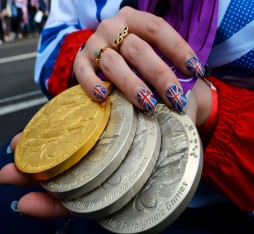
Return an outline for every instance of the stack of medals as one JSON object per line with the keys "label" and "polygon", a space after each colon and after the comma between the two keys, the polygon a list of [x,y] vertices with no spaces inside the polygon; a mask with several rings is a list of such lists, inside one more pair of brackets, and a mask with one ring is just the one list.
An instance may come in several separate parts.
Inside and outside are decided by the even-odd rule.
{"label": "stack of medals", "polygon": [[[107,230],[117,233],[159,232],[174,221],[188,205],[194,194],[200,179],[202,166],[202,150],[198,133],[195,126],[186,114],[169,109],[165,104],[158,104],[153,112],[141,111],[135,108],[123,95],[119,90],[113,89],[105,102],[101,103],[93,102],[83,91],[79,85],[65,91],[54,98],[39,110],[24,129],[15,151],[15,163],[20,170],[32,178],[41,182],[42,186],[53,196],[59,198],[64,206],[73,214],[84,219],[93,218]],[[106,83],[108,90],[112,88],[110,83]]]}

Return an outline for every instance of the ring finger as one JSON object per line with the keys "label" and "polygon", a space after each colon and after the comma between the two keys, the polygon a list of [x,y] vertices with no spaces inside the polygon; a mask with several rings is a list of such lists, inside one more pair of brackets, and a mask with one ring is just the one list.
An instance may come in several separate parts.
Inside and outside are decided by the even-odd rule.
{"label": "ring finger", "polygon": [[[103,36],[102,33],[106,30],[108,31],[107,36],[108,44],[114,46],[114,42],[117,41],[117,50],[120,51],[125,60],[141,73],[145,80],[149,82],[157,90],[164,102],[178,110],[182,110],[187,103],[187,100],[184,94],[180,83],[172,70],[168,66],[155,52],[149,44],[137,36],[133,34],[128,34],[128,28],[124,28],[120,33],[116,41],[115,37],[116,33],[119,29],[119,24],[114,24],[114,21],[107,20],[107,21],[100,25],[97,36],[99,38]],[[100,61],[102,71],[105,73],[104,69],[107,69],[107,77],[111,77],[111,73],[115,72],[117,67],[112,64],[107,66],[107,68],[103,67],[102,63],[107,62],[104,55]],[[118,84],[125,74],[120,70],[118,76]],[[134,90],[136,91],[136,89],[130,89],[133,96],[135,95]],[[132,81],[127,80],[127,84]]]}
{"label": "ring finger", "polygon": [[[108,79],[110,81],[118,87],[131,103],[132,103],[141,109],[151,110],[156,106],[157,102],[152,93],[147,86],[130,68],[126,63],[122,56],[113,49],[102,49],[106,47],[101,45],[107,45],[101,42],[95,38],[91,38],[92,42],[85,49],[87,53],[78,53],[74,65],[74,70],[78,80],[83,89],[87,92],[90,97],[99,98],[95,95],[102,90],[97,89],[106,89],[105,85],[102,81],[96,74],[94,68],[99,65],[104,74]],[[96,51],[96,55],[94,56],[94,51]],[[86,55],[91,55],[87,58]],[[96,45],[99,45],[97,48]]]}
{"label": "ring finger", "polygon": [[131,102],[138,107],[142,109],[151,110],[156,106],[157,102],[148,86],[134,73],[128,65],[123,57],[118,53],[114,50],[111,49],[101,54],[100,63],[100,68],[108,79],[117,86],[128,99]]}
{"label": "ring finger", "polygon": [[175,74],[170,68],[155,52],[150,45],[135,35],[131,33],[124,41],[121,46],[121,53],[125,59],[137,69],[142,75],[152,86],[156,88],[161,97],[168,105],[172,105],[176,110],[182,110],[187,103],[187,100],[184,94],[180,83]]}

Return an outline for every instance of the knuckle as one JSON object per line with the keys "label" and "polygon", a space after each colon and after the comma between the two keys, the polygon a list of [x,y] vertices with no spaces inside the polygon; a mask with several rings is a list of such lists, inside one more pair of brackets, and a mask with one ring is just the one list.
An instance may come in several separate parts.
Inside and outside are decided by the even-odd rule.
{"label": "knuckle", "polygon": [[149,22],[147,30],[150,37],[154,37],[160,33],[162,29],[163,27],[164,29],[165,24],[165,20],[163,18],[155,16],[152,16]]}
{"label": "knuckle", "polygon": [[98,25],[97,30],[99,32],[106,32],[110,31],[112,27],[112,22],[111,24],[112,19],[105,19]]}
{"label": "knuckle", "polygon": [[103,53],[102,54],[100,60],[100,67],[102,67],[105,72],[110,72],[110,70],[115,66],[113,65],[117,63],[117,56],[115,56],[115,54],[113,50],[109,50]]}
{"label": "knuckle", "polygon": [[84,71],[84,69],[82,65],[82,60],[76,56],[76,59],[74,60],[73,67],[73,71],[75,72],[76,76],[80,76],[80,73],[81,75]]}
{"label": "knuckle", "polygon": [[77,77],[78,81],[80,78],[81,77],[82,77],[85,72],[85,68],[82,66],[77,66],[76,64],[74,72],[76,77]]}
{"label": "knuckle", "polygon": [[83,84],[86,89],[90,88],[89,87],[89,84],[92,83],[90,82],[94,80],[94,76],[91,74],[85,74],[83,81]]}
{"label": "knuckle", "polygon": [[156,66],[154,70],[152,72],[152,82],[155,84],[160,82],[161,78],[166,76],[167,75],[164,75],[168,73],[168,69],[167,67],[163,65],[158,65],[160,66]]}
{"label": "knuckle", "polygon": [[125,43],[124,51],[123,52],[130,62],[135,62],[140,57],[142,53],[145,49],[145,43],[142,43],[142,40],[137,37],[134,35],[129,35],[128,38],[128,48]]}
{"label": "knuckle", "polygon": [[182,39],[178,39],[180,40],[177,40],[173,49],[173,53],[171,53],[175,55],[180,54],[178,52],[182,50],[184,49],[182,48],[186,48],[186,42]]}
{"label": "knuckle", "polygon": [[133,8],[132,8],[128,6],[123,6],[125,7],[121,8],[117,14],[118,17],[124,17],[122,18],[129,17],[132,13],[133,15],[133,10],[134,12]]}

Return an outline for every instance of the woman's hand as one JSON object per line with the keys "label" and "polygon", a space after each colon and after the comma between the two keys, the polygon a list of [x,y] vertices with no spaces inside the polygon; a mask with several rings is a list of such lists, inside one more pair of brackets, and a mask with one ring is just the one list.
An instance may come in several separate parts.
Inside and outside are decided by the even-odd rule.
{"label": "woman's hand", "polygon": [[[171,26],[167,22],[160,18],[149,13],[137,11],[129,7],[124,7],[115,17],[103,21],[95,32],[89,39],[84,48],[80,49],[76,56],[73,67],[74,72],[80,84],[87,94],[96,101],[100,101],[105,99],[107,95],[107,91],[102,80],[96,75],[96,71],[100,69],[110,82],[116,85],[128,99],[132,103],[140,109],[152,110],[155,106],[157,102],[147,84],[149,84],[154,87],[164,102],[178,110],[182,110],[187,104],[187,100],[182,90],[182,86],[172,70],[157,54],[152,47],[153,46],[161,51],[179,70],[188,75],[200,78],[204,75],[204,70],[193,50]],[[17,207],[20,212],[29,215],[37,217],[58,217],[68,215],[69,211],[63,206],[59,200],[51,196],[45,192],[32,192],[23,196],[19,201]],[[196,119],[198,110],[202,111],[207,108],[206,113],[209,113],[209,96],[196,95],[201,91],[205,95],[208,88],[199,78],[197,84],[194,86],[187,112],[194,122],[200,124]],[[14,163],[11,163],[2,168],[0,172],[0,183],[4,184],[21,185],[35,185],[35,182],[29,179],[17,169]],[[17,135],[12,141],[11,147],[14,152],[19,137]],[[192,67],[187,65],[190,60],[193,60],[197,67]],[[135,70],[143,76],[144,82],[136,75]],[[201,119],[207,118],[207,114],[204,114]],[[117,39],[116,46],[113,45]]]}
{"label": "woman's hand", "polygon": [[[69,211],[63,206],[59,199],[54,198],[46,192],[31,192],[20,198],[17,205],[17,209],[23,214],[36,217],[43,218],[60,217],[68,215]],[[36,186],[36,185],[40,186],[40,184],[30,179],[18,170],[14,163],[9,163],[3,167],[0,171],[0,184],[12,185],[25,186]],[[20,136],[20,133],[12,139],[11,146],[12,151],[14,152],[17,142]]]}
{"label": "woman's hand", "polygon": [[[150,110],[154,108],[157,102],[147,84],[152,85],[166,104],[173,107],[178,110],[182,110],[187,103],[187,99],[182,91],[182,87],[174,73],[171,69],[157,54],[151,46],[152,45],[158,49],[180,70],[185,74],[199,78],[204,75],[204,69],[197,58],[196,54],[180,35],[163,19],[146,12],[142,12],[125,6],[116,16],[111,19],[104,20],[98,27],[94,34],[90,37],[85,46],[78,52],[73,65],[74,72],[79,82],[82,87],[90,97],[97,101],[105,99],[107,95],[107,91],[102,81],[96,74],[96,70],[100,69],[106,77],[122,91],[131,103],[141,109]],[[131,67],[138,71],[144,77],[145,83],[137,76]],[[116,40],[116,46],[113,45]]]}

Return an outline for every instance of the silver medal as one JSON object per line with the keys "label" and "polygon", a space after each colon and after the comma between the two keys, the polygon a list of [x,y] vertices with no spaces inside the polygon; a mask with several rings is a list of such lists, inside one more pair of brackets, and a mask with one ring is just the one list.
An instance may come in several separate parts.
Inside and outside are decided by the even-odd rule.
{"label": "silver medal", "polygon": [[51,179],[41,183],[46,190],[54,196],[63,199],[72,199],[91,191],[105,181],[118,167],[126,155],[132,143],[136,131],[137,121],[136,113],[132,104],[126,100],[126,98],[117,90],[113,90],[110,95],[111,105],[111,113],[108,124],[105,129],[102,135],[96,144],[81,161],[65,172]]}
{"label": "silver medal", "polygon": [[162,135],[161,142],[161,147],[159,157],[151,176],[143,187],[129,203],[119,211],[112,214],[97,221],[104,227],[110,231],[118,233],[132,233],[145,232],[158,233],[173,222],[182,212],[188,205],[192,198],[196,190],[201,176],[202,162],[202,149],[198,133],[195,126],[188,116],[182,113],[177,113],[169,110],[167,106],[163,104],[158,104],[155,111],[156,116],[160,126]]}
{"label": "silver medal", "polygon": [[138,120],[136,133],[133,142],[129,151],[122,163],[114,173],[100,186],[80,197],[68,201],[66,200],[62,201],[63,205],[73,213],[73,214],[82,218],[97,218],[106,216],[120,209],[132,199],[145,183],[151,174],[156,163],[159,154],[161,142],[161,134],[159,125],[155,116],[154,112],[144,112],[137,111]]}

